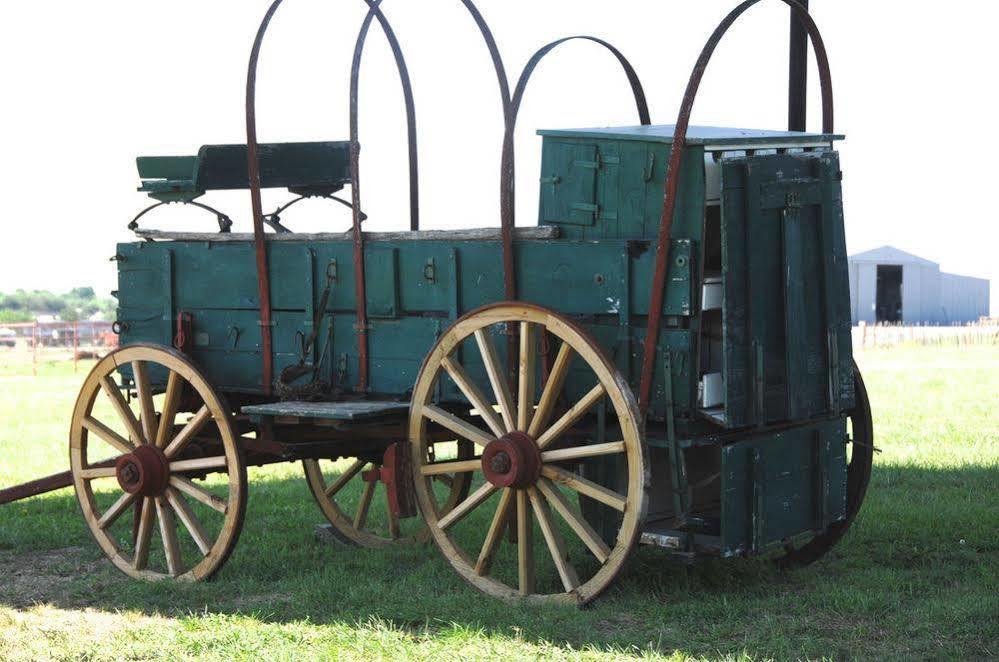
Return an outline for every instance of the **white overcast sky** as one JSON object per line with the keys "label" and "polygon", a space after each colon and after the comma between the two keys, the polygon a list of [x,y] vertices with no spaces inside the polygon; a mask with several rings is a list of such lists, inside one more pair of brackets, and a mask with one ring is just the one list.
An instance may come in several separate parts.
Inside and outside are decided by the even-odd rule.
{"label": "white overcast sky", "polygon": [[[271,0],[111,0],[99,3],[62,0],[35,0],[6,5],[0,27],[0,184],[3,188],[4,229],[0,243],[0,292],[21,288],[67,289],[89,283],[105,293],[115,288],[114,244],[131,238],[124,226],[147,201],[136,189],[135,155],[193,153],[201,143],[244,142],[243,103],[246,61],[256,27]],[[997,3],[973,0],[936,3],[893,0],[811,0],[830,53],[837,106],[837,131],[848,135],[842,148],[848,243],[852,253],[888,243],[941,263],[947,271],[993,279],[992,310],[999,311],[999,216],[994,196],[999,138],[996,132]],[[420,128],[424,227],[436,228],[498,225],[498,180],[501,121],[495,78],[477,31],[459,0],[385,0],[383,6],[406,51],[415,88]],[[569,34],[592,33],[613,42],[633,61],[646,86],[655,123],[673,123],[688,73],[704,41],[735,0],[480,0],[480,7],[494,29],[512,78],[540,45]],[[260,137],[262,141],[346,139],[349,60],[364,6],[362,1],[287,0],[275,20],[260,66]],[[534,129],[637,123],[625,79],[613,58],[593,44],[579,43],[549,57],[538,71],[522,112],[518,137],[520,185],[518,225],[535,223],[540,147]],[[787,9],[775,0],[756,6],[733,30],[709,70],[693,116],[696,124],[780,129],[786,125]],[[404,118],[397,76],[381,33],[373,29],[363,71],[361,121],[363,193],[371,229],[402,229],[408,224]],[[350,223],[347,211],[311,201],[285,218],[296,230],[342,230]],[[175,207],[148,222],[153,227],[210,228],[212,218]],[[229,213],[243,230],[249,227],[249,195],[237,193],[205,197]],[[810,96],[810,128],[819,128],[817,89]],[[288,198],[286,193],[268,192],[266,207]]]}

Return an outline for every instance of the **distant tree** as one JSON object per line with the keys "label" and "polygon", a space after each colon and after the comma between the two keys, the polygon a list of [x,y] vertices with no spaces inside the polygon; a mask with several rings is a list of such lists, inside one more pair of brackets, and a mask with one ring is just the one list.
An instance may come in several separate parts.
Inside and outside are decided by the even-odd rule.
{"label": "distant tree", "polygon": [[33,321],[33,316],[29,311],[25,311],[9,309],[0,309],[0,324],[23,323]]}
{"label": "distant tree", "polygon": [[78,287],[70,290],[69,296],[74,298],[90,300],[96,298],[96,294],[93,287]]}

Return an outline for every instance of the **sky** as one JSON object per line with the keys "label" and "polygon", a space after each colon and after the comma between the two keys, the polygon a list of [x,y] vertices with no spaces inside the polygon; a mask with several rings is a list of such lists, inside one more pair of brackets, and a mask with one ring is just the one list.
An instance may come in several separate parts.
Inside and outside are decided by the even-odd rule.
{"label": "sky", "polygon": [[[126,225],[148,200],[137,191],[136,155],[193,154],[202,143],[246,142],[243,106],[247,59],[255,31],[271,0],[121,0],[99,3],[35,0],[10,4],[0,25],[0,143],[5,149],[0,168],[5,228],[0,243],[0,291],[42,288],[60,291],[88,284],[105,293],[115,289],[114,244],[134,240]],[[995,70],[999,56],[993,29],[999,16],[999,4],[975,0],[920,4],[895,0],[812,0],[812,10],[829,50],[836,101],[836,130],[848,137],[841,145],[848,248],[853,253],[888,244],[940,263],[944,271],[992,279],[992,312],[999,315],[999,214],[991,201],[999,143]],[[402,44],[413,77],[420,134],[422,216],[425,229],[499,226],[498,188],[502,121],[497,84],[486,50],[466,10],[455,0],[385,0],[383,7]],[[540,46],[569,34],[592,34],[611,41],[629,57],[643,80],[655,124],[673,124],[690,69],[707,37],[735,0],[542,0],[479,0],[479,7],[491,24],[512,79]],[[260,62],[258,111],[260,138],[264,142],[347,139],[350,59],[365,3],[322,0],[287,0],[275,19]],[[609,53],[590,43],[570,43],[545,60],[535,75],[522,111],[518,133],[518,225],[536,224],[540,147],[535,129],[637,124],[637,114],[625,78]],[[708,71],[694,111],[694,124],[779,129],[786,127],[787,8],[775,0],[754,7],[722,43]],[[366,50],[361,83],[362,189],[369,231],[408,227],[405,122],[398,77],[384,38],[375,27]],[[349,211],[311,200],[283,218],[298,231],[340,231],[349,228]],[[150,228],[210,230],[213,217],[173,206],[143,222]],[[202,199],[233,216],[237,231],[251,228],[249,193],[235,191]],[[820,127],[818,91],[812,62],[809,129]],[[289,199],[287,192],[266,191],[268,210]]]}

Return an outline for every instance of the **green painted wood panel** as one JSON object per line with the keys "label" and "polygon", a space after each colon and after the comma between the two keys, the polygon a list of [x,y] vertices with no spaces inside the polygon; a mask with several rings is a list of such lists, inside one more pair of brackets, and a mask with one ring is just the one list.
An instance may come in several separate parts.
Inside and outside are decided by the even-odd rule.
{"label": "green painted wood panel", "polygon": [[722,448],[721,524],[723,555],[728,556],[762,552],[785,539],[812,531],[821,531],[831,523],[846,517],[847,474],[845,418],[814,423],[782,432],[755,436]]}
{"label": "green painted wood panel", "polygon": [[724,295],[724,368],[726,383],[726,422],[729,427],[804,419],[844,410],[852,400],[852,387],[844,383],[844,374],[850,378],[852,357],[849,339],[849,286],[846,268],[838,162],[835,153],[795,153],[731,158],[723,160],[722,235]]}

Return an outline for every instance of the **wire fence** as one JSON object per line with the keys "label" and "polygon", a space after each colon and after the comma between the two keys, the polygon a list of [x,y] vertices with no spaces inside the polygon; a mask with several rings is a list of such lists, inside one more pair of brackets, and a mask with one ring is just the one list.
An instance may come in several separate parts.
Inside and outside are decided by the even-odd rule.
{"label": "wire fence", "polygon": [[0,324],[0,364],[11,365],[31,365],[33,374],[37,374],[39,364],[72,361],[76,368],[80,361],[101,358],[118,347],[118,336],[114,333],[110,322],[96,321],[60,322],[43,322]]}
{"label": "wire fence", "polygon": [[875,349],[907,344],[934,346],[999,345],[999,319],[991,318],[979,322],[961,326],[929,326],[894,324],[867,325],[863,323],[853,329],[853,344],[855,350]]}

